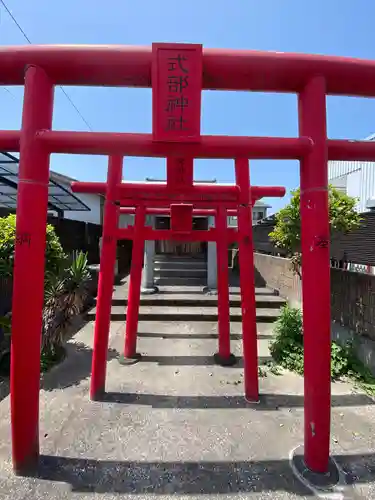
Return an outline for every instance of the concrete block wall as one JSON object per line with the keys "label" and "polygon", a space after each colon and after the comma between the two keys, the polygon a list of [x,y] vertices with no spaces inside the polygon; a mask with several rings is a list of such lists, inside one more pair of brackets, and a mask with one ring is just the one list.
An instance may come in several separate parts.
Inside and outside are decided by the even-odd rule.
{"label": "concrete block wall", "polygon": [[302,301],[301,285],[299,277],[294,274],[291,267],[291,263],[289,259],[258,253],[254,253],[255,279],[256,286],[261,287],[265,286],[273,289],[279,293],[282,297],[286,298],[291,305],[300,305]]}
{"label": "concrete block wall", "polygon": [[[343,326],[347,327],[356,333],[375,340],[375,275],[370,275],[331,268],[331,312],[332,320]],[[256,284],[260,286],[266,286],[276,290],[292,304],[301,304],[302,299],[300,278],[293,273],[289,259],[262,254],[255,253],[255,262]]]}
{"label": "concrete block wall", "polygon": [[349,328],[357,334],[368,337],[375,340],[375,276],[371,275],[335,269],[331,269],[331,309],[332,319],[341,325]]}
{"label": "concrete block wall", "polygon": [[[375,375],[375,276],[331,268],[331,315],[332,323],[331,338],[343,346],[348,340],[352,341],[358,358],[369,368],[373,375]],[[256,281],[256,286],[266,286],[276,290],[294,306],[301,306],[302,299],[300,278],[293,273],[289,259],[264,254],[254,253]]]}

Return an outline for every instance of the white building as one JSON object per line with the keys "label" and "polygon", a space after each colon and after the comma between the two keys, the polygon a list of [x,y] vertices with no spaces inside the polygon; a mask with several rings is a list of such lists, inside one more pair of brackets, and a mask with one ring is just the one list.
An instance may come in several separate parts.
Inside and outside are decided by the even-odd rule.
{"label": "white building", "polygon": [[[370,211],[375,209],[375,162],[349,161],[330,161],[328,164],[328,175],[329,183],[335,187],[358,200],[356,207],[357,211],[361,213]],[[348,263],[348,270],[375,274],[375,268],[364,264]],[[364,140],[375,141],[375,133]]]}
{"label": "white building", "polygon": [[[260,200],[256,201],[253,207],[252,213],[252,217],[253,225],[257,223],[257,222],[266,218],[267,216],[267,210],[272,207],[271,206],[266,204]],[[231,227],[237,227],[237,216],[229,216],[228,219],[228,226]]]}
{"label": "white building", "polygon": [[[329,183],[335,187],[343,191],[350,196],[357,198],[358,202],[356,207],[358,211],[362,213],[375,208],[375,162],[341,161],[330,161],[328,165],[328,175]],[[369,137],[365,140],[375,141],[375,134]]]}

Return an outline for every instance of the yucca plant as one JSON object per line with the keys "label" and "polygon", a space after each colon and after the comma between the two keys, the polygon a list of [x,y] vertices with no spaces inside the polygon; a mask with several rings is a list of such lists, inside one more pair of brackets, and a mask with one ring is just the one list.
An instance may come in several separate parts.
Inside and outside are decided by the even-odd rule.
{"label": "yucca plant", "polygon": [[63,295],[65,291],[65,281],[64,272],[62,271],[56,274],[51,272],[46,271],[45,275],[44,286],[44,303],[46,307],[51,305],[55,305],[56,299]]}
{"label": "yucca plant", "polygon": [[63,342],[63,333],[68,325],[68,320],[66,312],[62,306],[64,296],[66,292],[65,287],[65,279],[63,274],[55,274],[47,271],[45,276],[44,297],[44,304],[42,320],[42,352],[52,352],[56,346],[61,346]]}
{"label": "yucca plant", "polygon": [[65,284],[66,290],[70,297],[69,301],[72,307],[75,307],[77,313],[82,310],[89,294],[89,284],[91,280],[91,274],[88,268],[88,261],[87,254],[81,251],[77,251],[73,253],[73,258],[71,263],[67,270],[66,275]]}
{"label": "yucca plant", "polygon": [[43,312],[43,330],[42,351],[50,352],[52,354],[63,345],[66,333],[70,324],[72,317],[81,312],[89,295],[88,286],[91,276],[88,267],[87,255],[83,252],[79,251],[73,253],[71,264],[57,275],[50,273],[46,273],[45,292],[45,306]]}

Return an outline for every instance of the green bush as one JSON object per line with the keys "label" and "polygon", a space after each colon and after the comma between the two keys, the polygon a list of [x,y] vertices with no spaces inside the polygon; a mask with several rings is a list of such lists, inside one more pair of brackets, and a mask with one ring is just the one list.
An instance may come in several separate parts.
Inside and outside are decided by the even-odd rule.
{"label": "green bush", "polygon": [[[14,254],[15,250],[16,228],[16,215],[10,215],[0,219],[0,271],[3,276],[12,276],[13,270]],[[46,230],[46,271],[54,273],[59,271],[61,264],[66,258],[63,249],[52,225],[47,225]]]}
{"label": "green bush", "polygon": [[[270,345],[270,352],[275,362],[284,368],[302,375],[304,370],[303,349],[303,332],[302,313],[300,309],[291,307],[287,305],[282,310],[279,318],[275,324],[274,337]],[[356,356],[352,343],[347,343],[344,347],[332,341],[331,346],[331,376],[333,381],[345,376],[349,377],[360,384],[367,392],[375,393],[375,379],[369,370]]]}
{"label": "green bush", "polygon": [[302,314],[300,309],[289,307],[287,304],[282,310],[280,316],[275,324],[275,336],[270,346],[270,352],[274,360],[283,367],[301,374],[303,373],[303,339],[302,318]]}

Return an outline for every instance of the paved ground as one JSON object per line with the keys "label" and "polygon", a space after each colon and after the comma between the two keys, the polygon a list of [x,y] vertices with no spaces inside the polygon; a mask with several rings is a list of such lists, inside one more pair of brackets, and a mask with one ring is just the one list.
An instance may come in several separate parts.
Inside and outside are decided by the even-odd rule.
{"label": "paved ground", "polygon": [[[140,363],[126,367],[120,365],[115,357],[122,352],[124,324],[121,320],[112,322],[108,365],[107,392],[104,402],[91,402],[88,397],[93,325],[90,321],[69,344],[70,355],[64,364],[54,369],[45,379],[41,397],[41,461],[38,476],[34,478],[15,478],[10,469],[9,397],[0,403],[0,499],[104,499],[181,499],[298,499],[312,498],[312,493],[295,479],[289,464],[290,451],[301,444],[303,436],[303,380],[289,372],[279,376],[269,375],[260,379],[262,397],[259,405],[250,405],[243,398],[241,358],[237,366],[230,368],[214,366],[211,355],[216,349],[216,323],[203,321],[185,322],[171,321],[167,322],[147,321],[140,323],[139,349],[144,356]],[[338,498],[375,498],[375,434],[374,401],[365,395],[354,392],[350,384],[334,384],[332,420],[333,430],[332,450],[338,461],[356,482],[355,488],[348,486]],[[269,359],[268,342],[271,324],[262,322],[259,326],[259,351],[261,363]],[[235,321],[232,325],[233,351],[241,357],[240,323]],[[120,301],[125,289],[116,289],[115,299]]]}

